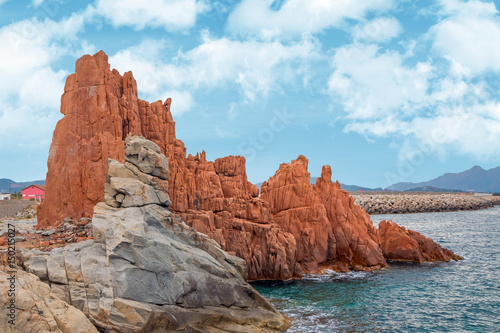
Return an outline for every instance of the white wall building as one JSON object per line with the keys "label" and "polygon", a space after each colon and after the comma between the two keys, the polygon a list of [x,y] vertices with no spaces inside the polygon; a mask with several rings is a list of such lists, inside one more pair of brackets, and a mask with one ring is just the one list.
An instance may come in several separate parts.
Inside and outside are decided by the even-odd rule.
{"label": "white wall building", "polygon": [[11,199],[11,195],[9,193],[3,194],[5,193],[0,193],[0,200],[9,200]]}

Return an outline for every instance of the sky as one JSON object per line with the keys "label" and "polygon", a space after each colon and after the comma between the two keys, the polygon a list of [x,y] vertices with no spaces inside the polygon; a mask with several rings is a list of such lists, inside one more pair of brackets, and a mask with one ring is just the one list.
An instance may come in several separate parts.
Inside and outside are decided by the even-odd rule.
{"label": "sky", "polygon": [[192,154],[205,150],[210,160],[229,155],[245,155],[249,180],[255,183],[266,180],[275,173],[281,163],[289,162],[302,154],[309,158],[309,173],[319,177],[322,165],[332,165],[333,179],[346,184],[383,188],[400,181],[426,181],[447,172],[461,172],[477,164],[486,169],[500,166],[500,2],[448,0],[429,1],[389,0],[356,1],[352,0],[220,0],[151,0],[147,1],[115,0],[76,1],[62,0],[0,0],[0,178],[27,181],[45,178],[47,157],[55,125],[62,117],[59,111],[65,78],[73,72],[76,59],[103,49],[108,55],[111,66],[121,73],[131,70],[138,83],[139,97],[151,102],[171,97],[177,136]]}

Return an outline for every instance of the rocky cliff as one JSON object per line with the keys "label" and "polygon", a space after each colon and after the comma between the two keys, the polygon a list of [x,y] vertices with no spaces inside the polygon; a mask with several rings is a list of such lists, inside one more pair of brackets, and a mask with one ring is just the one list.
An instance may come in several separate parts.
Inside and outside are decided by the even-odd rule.
{"label": "rocky cliff", "polygon": [[369,216],[358,206],[354,205],[353,200],[346,191],[343,191],[338,183],[331,183],[331,168],[324,165],[321,177],[317,179],[316,185],[310,185],[310,175],[307,170],[308,160],[303,156],[299,156],[297,160],[288,163],[282,164],[276,174],[261,186],[261,199],[268,202],[276,224],[284,231],[292,234],[296,241],[296,256],[297,268],[305,272],[315,272],[324,267],[345,271],[351,269],[366,270],[379,269],[387,265],[378,244],[378,232],[371,222]]}
{"label": "rocky cliff", "polygon": [[[45,200],[39,209],[39,228],[49,226],[66,217],[91,217],[96,203],[104,200],[105,168],[109,158],[124,162],[123,142],[128,134],[141,135],[157,144],[169,162],[169,182],[154,181],[156,185],[147,190],[157,194],[168,189],[173,210],[189,225],[213,239],[226,251],[245,260],[248,266],[248,279],[288,279],[301,276],[305,272],[317,272],[327,268],[346,271],[350,269],[371,270],[386,266],[377,233],[368,216],[338,184],[331,181],[331,170],[326,165],[316,185],[309,185],[310,175],[307,169],[307,159],[301,156],[290,164],[282,164],[276,174],[263,184],[260,198],[258,188],[247,181],[244,158],[237,156],[219,158],[215,162],[207,161],[205,153],[187,156],[184,144],[175,137],[175,125],[170,111],[171,99],[149,103],[138,98],[136,82],[129,71],[122,76],[115,70],[111,71],[105,53],[101,51],[92,56],[85,55],[76,62],[75,74],[68,76],[60,110],[65,115],[55,129],[48,161],[47,188]],[[125,196],[120,195],[107,204],[113,206],[128,204]],[[111,189],[119,192],[120,184],[110,184]],[[168,199],[157,197],[159,201]]]}
{"label": "rocky cliff", "polygon": [[256,291],[246,281],[246,265],[244,261],[223,251],[215,241],[191,228],[167,208],[170,204],[168,194],[160,189],[165,185],[169,172],[167,159],[162,155],[158,146],[142,137],[130,136],[125,140],[125,163],[109,160],[107,170],[104,201],[95,206],[93,217],[94,239],[55,249],[48,253],[34,253],[24,263],[26,269],[49,283],[54,294],[83,312],[101,332],[225,331],[266,332],[287,328],[287,321]]}

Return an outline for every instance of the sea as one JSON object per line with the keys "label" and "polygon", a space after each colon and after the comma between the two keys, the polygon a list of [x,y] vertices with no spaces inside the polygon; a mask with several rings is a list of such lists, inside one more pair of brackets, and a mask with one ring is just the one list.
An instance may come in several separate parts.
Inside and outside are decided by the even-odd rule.
{"label": "sea", "polygon": [[389,268],[374,272],[329,273],[324,275],[307,275],[301,280],[286,282],[258,282],[252,284],[261,294],[269,299],[278,310],[293,320],[291,328],[286,332],[496,332],[500,332],[500,205],[486,210],[392,215],[371,215],[375,226],[383,219],[390,219],[401,225],[419,232],[465,258],[461,261],[446,263],[402,264],[390,264]]}

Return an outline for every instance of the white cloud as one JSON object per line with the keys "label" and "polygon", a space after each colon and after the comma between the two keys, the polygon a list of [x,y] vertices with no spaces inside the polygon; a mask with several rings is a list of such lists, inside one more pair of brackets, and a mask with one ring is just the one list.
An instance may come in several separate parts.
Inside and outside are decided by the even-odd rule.
{"label": "white cloud", "polygon": [[165,99],[168,97],[163,95],[166,90],[177,90],[181,86],[176,83],[178,79],[183,77],[183,73],[170,63],[171,59],[163,59],[163,54],[167,54],[167,43],[163,40],[158,40],[146,39],[140,44],[120,51],[109,57],[109,61],[112,67],[116,68],[122,73],[126,71],[132,71],[137,82],[139,94],[149,100]]}
{"label": "white cloud", "polygon": [[238,113],[237,107],[238,107],[236,103],[231,103],[228,111],[227,112],[227,116],[228,120],[232,121],[233,120],[237,117]]}
{"label": "white cloud", "polygon": [[472,16],[491,15],[497,14],[497,11],[493,2],[486,2],[475,0],[470,0],[465,2],[461,0],[439,0],[440,9],[439,14],[442,15],[463,15],[467,16],[472,15]]}
{"label": "white cloud", "polygon": [[27,79],[41,68],[48,66],[70,52],[74,48],[79,48],[79,43],[76,39],[75,35],[83,29],[83,18],[77,15],[73,15],[67,19],[57,22],[47,19],[43,21],[35,20],[23,20],[0,28],[0,68],[2,75],[0,78],[0,96],[7,94],[16,94]]}
{"label": "white cloud", "polygon": [[446,16],[443,20],[430,29],[429,34],[433,44],[433,49],[446,58],[462,67],[462,74],[472,75],[490,70],[496,71],[500,70],[500,28],[500,17],[494,3],[487,3],[479,1],[472,1],[464,2],[457,0],[443,0],[441,3],[442,9],[440,14]]}
{"label": "white cloud", "polygon": [[215,133],[218,138],[230,138],[235,137],[235,135],[234,131],[225,129],[221,129],[218,125],[216,126],[215,127]]}
{"label": "white cloud", "polygon": [[45,0],[32,0],[32,5],[36,8],[40,6]]}
{"label": "white cloud", "polygon": [[181,30],[191,28],[196,22],[197,15],[208,11],[209,7],[204,1],[190,0],[152,0],[146,1],[124,0],[97,0],[95,9],[97,13],[109,20],[114,27],[129,26],[137,30],[141,30],[147,27],[162,27],[169,31]]}
{"label": "white cloud", "polygon": [[243,0],[234,10],[230,15],[228,19],[228,27],[231,31],[254,34],[264,38],[268,38],[293,34],[300,35],[305,32],[314,33],[319,32],[332,27],[338,27],[344,23],[346,19],[350,19],[361,20],[368,12],[389,10],[393,5],[393,1],[389,0],[357,1],[353,0],[335,1],[313,0],[289,0],[284,2],[279,10],[275,10],[271,8],[272,1],[266,0]]}
{"label": "white cloud", "polygon": [[437,101],[444,102],[451,100],[455,100],[462,99],[469,90],[469,85],[465,81],[461,80],[454,80],[450,78],[443,78],[438,81],[436,89],[432,94],[433,98]]}
{"label": "white cloud", "polygon": [[32,147],[47,147],[50,143],[52,132],[57,121],[60,117],[59,111],[60,97],[63,92],[66,71],[53,69],[54,64],[65,56],[79,50],[81,41],[77,41],[76,36],[83,28],[83,18],[75,13],[70,17],[57,22],[49,19],[41,20],[34,19],[15,22],[0,28],[0,73],[0,103],[3,107],[0,111],[0,132],[2,136],[0,143],[2,149],[10,149],[21,146]]}
{"label": "white cloud", "polygon": [[397,19],[393,17],[379,17],[365,23],[356,25],[352,30],[352,35],[354,40],[361,41],[384,42],[390,41],[392,39],[399,36],[403,32],[403,28]]}
{"label": "white cloud", "polygon": [[337,49],[332,60],[332,65],[335,69],[328,82],[329,91],[334,95],[340,97],[341,102],[348,113],[348,117],[354,119],[375,119],[389,115],[396,111],[410,116],[415,108],[425,100],[428,87],[428,79],[432,74],[432,67],[427,63],[418,63],[414,68],[403,65],[403,58],[398,52],[379,52],[379,47],[375,45],[356,44]]}
{"label": "white cloud", "polygon": [[[305,35],[302,40],[298,42],[287,44],[275,42],[239,41],[224,38],[214,39],[205,34],[203,41],[200,45],[186,52],[179,52],[169,58],[166,51],[169,47],[165,41],[148,40],[136,46],[121,51],[110,57],[111,65],[121,71],[132,70],[137,81],[139,92],[149,99],[166,99],[161,95],[166,91],[194,91],[200,88],[209,88],[233,86],[240,90],[245,100],[252,101],[259,97],[265,97],[273,91],[279,91],[281,85],[296,82],[297,76],[307,72],[308,63],[319,57],[319,47],[315,39]],[[176,101],[174,100],[172,110],[174,110]],[[192,106],[194,102],[186,104]]]}
{"label": "white cloud", "polygon": [[329,91],[337,102],[341,104],[345,112],[345,131],[358,133],[364,135],[369,139],[376,137],[387,137],[398,138],[400,163],[410,159],[425,146],[426,153],[435,152],[441,154],[451,151],[484,159],[500,156],[500,104],[496,91],[492,92],[487,82],[476,78],[471,79],[464,75],[468,70],[454,60],[448,62],[449,66],[434,66],[429,63],[415,62],[411,52],[403,54],[392,51],[381,51],[379,46],[357,43],[337,49],[331,61],[334,70],[328,81]]}
{"label": "white cloud", "polygon": [[0,114],[0,133],[3,133],[0,137],[0,147],[9,150],[11,149],[16,150],[20,148],[33,147],[47,147],[50,143],[55,123],[63,116],[56,110],[44,112],[37,108],[32,108],[28,106],[22,106],[18,108],[8,107]]}
{"label": "white cloud", "polygon": [[378,120],[373,119],[360,121],[352,121],[346,126],[345,130],[359,133],[365,135],[369,138],[391,135],[391,137],[396,138],[399,149],[398,157],[399,163],[405,164],[413,159],[415,155],[437,153],[442,157],[453,151],[459,154],[471,156],[484,160],[497,159],[500,154],[500,102],[487,101],[481,104],[475,104],[465,107],[460,106],[455,104],[449,107],[430,103],[429,108],[435,107],[436,109],[429,112],[409,119],[405,119],[396,113]]}
{"label": "white cloud", "polygon": [[41,107],[45,107],[58,110],[60,106],[60,100],[61,96],[64,91],[64,84],[65,78],[68,73],[66,71],[62,70],[55,72],[49,67],[42,67],[27,78],[21,87],[19,94],[20,104],[30,106],[35,109]]}
{"label": "white cloud", "polygon": [[438,147],[449,147],[460,153],[478,157],[484,159],[500,155],[500,119],[490,118],[489,113],[500,113],[500,104],[488,102],[484,104],[478,104],[467,107],[441,107],[433,117],[426,118],[422,117],[416,118],[406,125],[412,130],[412,135],[421,142],[429,141]]}
{"label": "white cloud", "polygon": [[315,40],[305,35],[299,43],[285,44],[277,42],[264,43],[255,41],[236,41],[225,38],[219,39],[213,39],[206,37],[203,44],[192,50],[182,55],[182,59],[190,63],[190,79],[195,87],[200,85],[211,86],[217,85],[225,81],[236,83],[248,100],[253,100],[258,96],[265,96],[275,88],[275,84],[294,78],[296,69],[301,67],[301,62],[305,63],[318,56],[318,46]]}

